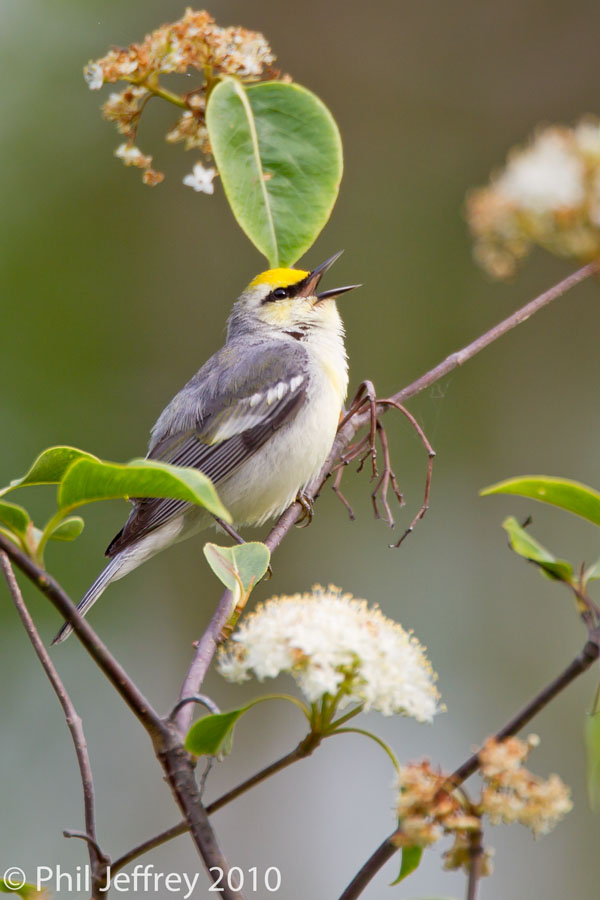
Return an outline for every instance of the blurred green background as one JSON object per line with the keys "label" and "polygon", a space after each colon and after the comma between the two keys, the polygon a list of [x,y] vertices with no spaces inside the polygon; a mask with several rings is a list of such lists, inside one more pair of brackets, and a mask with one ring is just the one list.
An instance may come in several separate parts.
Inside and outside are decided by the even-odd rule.
{"label": "blurred green background", "polygon": [[[138,142],[168,178],[152,190],[111,155],[120,138],[97,110],[108,91],[90,93],[81,77],[82,64],[183,14],[184,4],[169,0],[3,1],[0,38],[2,143],[2,483],[22,474],[42,447],[67,442],[116,461],[143,454],[150,426],[171,396],[221,343],[230,303],[264,262],[236,226],[218,185],[214,198],[195,194],[180,183],[197,158],[161,140],[175,113],[157,102],[143,122]],[[309,268],[342,247],[347,250],[327,285],[360,281],[365,287],[340,301],[347,329],[353,389],[368,376],[382,395],[407,383],[568,272],[568,265],[537,254],[512,285],[493,284],[473,265],[462,200],[540,122],[567,121],[598,109],[596,74],[600,8],[596,2],[406,0],[365,4],[351,0],[294,4],[214,0],[210,10],[221,24],[240,24],[266,32],[284,70],[323,98],[337,118],[345,144],[346,168],[341,194],[330,223],[304,261]],[[386,549],[392,535],[371,516],[368,477],[348,473],[344,483],[358,515],[353,524],[327,489],[310,528],[292,533],[274,560],[274,578],[255,592],[256,599],[329,581],[382,606],[426,643],[448,711],[431,726],[373,716],[369,722],[405,761],[427,757],[451,769],[571,660],[585,637],[565,592],[509,553],[500,524],[506,514],[534,515],[534,533],[561,555],[590,562],[598,556],[598,533],[592,526],[517,498],[478,498],[479,487],[517,473],[561,474],[598,486],[598,286],[588,282],[411,403],[438,453],[430,513],[400,551]],[[285,900],[335,897],[393,826],[390,768],[374,744],[352,736],[327,743],[315,755],[215,815],[215,825],[233,865],[281,868]],[[1,760],[0,867],[60,864],[65,872],[86,861],[83,846],[60,836],[64,827],[82,828],[80,787],[67,728],[4,589],[0,588]],[[599,821],[587,810],[581,726],[598,676],[588,675],[562,695],[531,728],[543,738],[530,766],[543,775],[556,770],[573,788],[575,809],[553,833],[536,844],[521,827],[486,829],[486,843],[496,848],[496,874],[481,887],[485,900],[591,897],[597,894]],[[219,590],[196,538],[163,554],[110,589],[91,615],[93,624],[159,709],[167,712]],[[96,781],[100,841],[113,857],[179,819],[145,736],[74,640],[53,654],[84,720]],[[303,726],[292,706],[268,703],[240,723],[234,754],[214,769],[206,791],[210,799],[294,746]],[[53,545],[47,564],[73,597],[79,597],[103,565],[102,551],[127,514],[124,503],[88,508],[85,533],[75,546]],[[443,873],[438,851],[428,851],[417,874],[399,888],[389,889],[398,861],[389,863],[364,897],[464,896],[464,876]],[[405,422],[388,416],[394,463],[407,503],[397,526],[406,525],[421,502],[426,458]],[[189,840],[182,836],[147,859],[163,871],[196,871],[200,865]],[[224,709],[254,694],[210,676],[205,688]],[[47,602],[24,586],[44,638],[51,639],[59,619]],[[52,492],[31,490],[20,497],[40,517],[52,506]]]}

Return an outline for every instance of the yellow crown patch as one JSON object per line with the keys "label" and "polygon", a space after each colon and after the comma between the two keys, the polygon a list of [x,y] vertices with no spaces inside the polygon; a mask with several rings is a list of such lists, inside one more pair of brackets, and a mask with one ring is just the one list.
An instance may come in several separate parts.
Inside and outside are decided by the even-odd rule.
{"label": "yellow crown patch", "polygon": [[308,271],[291,268],[276,268],[265,271],[259,274],[250,282],[249,287],[253,287],[261,285],[267,285],[273,287],[287,287],[300,281],[310,274]]}

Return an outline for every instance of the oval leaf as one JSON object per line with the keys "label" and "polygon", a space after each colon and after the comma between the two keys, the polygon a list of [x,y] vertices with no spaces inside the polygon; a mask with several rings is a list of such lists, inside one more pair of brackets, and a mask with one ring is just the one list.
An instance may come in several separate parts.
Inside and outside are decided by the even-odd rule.
{"label": "oval leaf", "polygon": [[509,537],[509,542],[512,550],[539,567],[543,574],[552,579],[564,581],[571,585],[573,576],[573,571],[571,566],[567,561],[559,560],[531,536],[527,530],[520,525],[514,517],[508,517],[502,524]]}
{"label": "oval leaf", "polygon": [[221,751],[226,753],[230,752],[233,735],[233,730],[238,720],[250,707],[246,706],[229,712],[207,715],[192,725],[185,739],[185,749],[196,756],[210,755],[215,756]]}
{"label": "oval leaf", "polygon": [[600,493],[589,487],[575,481],[548,476],[525,476],[506,480],[486,488],[479,493],[483,496],[494,494],[511,494],[530,498],[556,506],[587,519],[595,524],[600,526]]}
{"label": "oval leaf", "polygon": [[75,540],[82,532],[84,528],[84,520],[78,516],[74,516],[64,519],[55,529],[49,533],[48,538],[54,540],[67,542]]}
{"label": "oval leaf", "polygon": [[211,93],[207,107],[206,120],[212,149],[227,198],[238,224],[254,244],[267,258],[271,267],[293,265],[314,242],[329,218],[338,193],[343,169],[342,143],[337,126],[330,112],[318,97],[299,85],[279,82],[268,82],[246,86],[234,79],[225,79]]}
{"label": "oval leaf", "polygon": [[390,886],[398,884],[402,881],[418,868],[423,852],[423,847],[417,846],[407,846],[402,848],[401,853],[401,865],[400,872],[397,878],[392,882]]}
{"label": "oval leaf", "polygon": [[250,542],[230,547],[222,547],[208,542],[203,548],[205,556],[211,568],[215,574],[227,588],[233,592],[237,604],[242,597],[246,599],[253,587],[264,575],[268,568],[270,557],[270,552],[264,544],[259,542]]}
{"label": "oval leaf", "polygon": [[58,504],[61,509],[67,511],[89,502],[108,499],[149,497],[177,499],[203,506],[211,513],[230,522],[230,515],[221,503],[211,480],[197,470],[149,460],[137,459],[128,464],[107,463],[92,459],[79,459],[69,468],[60,485],[58,493]]}
{"label": "oval leaf", "polygon": [[31,519],[26,510],[20,506],[10,503],[4,501],[0,501],[0,526],[4,527],[8,530],[22,539],[26,538]]}
{"label": "oval leaf", "polygon": [[25,476],[14,480],[6,487],[0,490],[0,496],[18,487],[30,485],[51,484],[59,483],[70,466],[77,460],[83,458],[98,461],[96,457],[86,452],[70,446],[57,446],[49,448],[41,453],[34,462]]}

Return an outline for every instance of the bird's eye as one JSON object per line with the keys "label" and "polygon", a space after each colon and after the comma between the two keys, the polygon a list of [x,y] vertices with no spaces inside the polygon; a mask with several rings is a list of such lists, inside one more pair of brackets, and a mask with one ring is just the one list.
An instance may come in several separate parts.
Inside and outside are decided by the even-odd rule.
{"label": "bird's eye", "polygon": [[277,299],[279,300],[281,299],[285,299],[288,295],[286,289],[282,288],[277,288],[272,292],[272,296]]}

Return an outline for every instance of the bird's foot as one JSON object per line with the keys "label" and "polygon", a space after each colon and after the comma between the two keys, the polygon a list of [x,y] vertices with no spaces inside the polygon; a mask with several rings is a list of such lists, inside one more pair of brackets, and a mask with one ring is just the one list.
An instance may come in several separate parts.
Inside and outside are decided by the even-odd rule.
{"label": "bird's foot", "polygon": [[298,527],[305,527],[311,524],[314,513],[314,499],[302,491],[297,494],[295,502],[299,503],[302,508],[302,513],[296,524]]}

